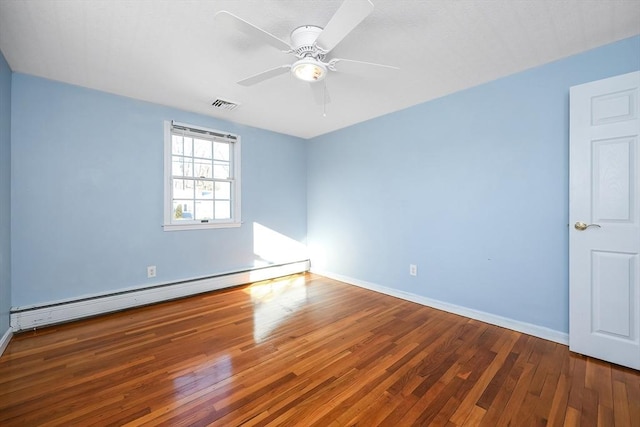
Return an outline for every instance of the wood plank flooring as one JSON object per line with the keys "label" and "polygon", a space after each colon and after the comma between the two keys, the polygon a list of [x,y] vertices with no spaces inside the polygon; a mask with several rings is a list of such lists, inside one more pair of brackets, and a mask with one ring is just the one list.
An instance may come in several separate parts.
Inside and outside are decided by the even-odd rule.
{"label": "wood plank flooring", "polygon": [[0,361],[0,425],[5,426],[140,426],[263,426],[267,425],[334,426],[358,425],[363,426],[640,426],[640,372],[570,353],[568,347],[309,274],[293,276],[15,335]]}

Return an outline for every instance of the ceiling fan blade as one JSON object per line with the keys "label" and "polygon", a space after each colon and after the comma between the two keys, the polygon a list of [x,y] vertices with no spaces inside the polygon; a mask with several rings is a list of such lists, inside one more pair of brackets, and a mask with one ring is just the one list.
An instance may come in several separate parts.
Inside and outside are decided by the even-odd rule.
{"label": "ceiling fan blade", "polygon": [[361,22],[372,12],[374,7],[370,0],[345,0],[318,37],[316,41],[316,46],[325,53],[330,51]]}
{"label": "ceiling fan blade", "polygon": [[370,73],[374,70],[385,72],[390,72],[399,70],[398,67],[381,64],[345,59],[334,59],[330,61],[330,67],[337,72],[354,73]]}
{"label": "ceiling fan blade", "polygon": [[267,70],[239,81],[236,83],[243,86],[250,86],[288,72],[291,68],[291,65],[284,65]]}
{"label": "ceiling fan blade", "polygon": [[321,82],[314,82],[308,83],[312,91],[316,104],[323,106],[331,102],[331,100],[327,88],[326,83],[326,79]]}
{"label": "ceiling fan blade", "polygon": [[282,51],[287,52],[293,50],[289,44],[273,35],[227,11],[220,11],[213,17],[217,22],[226,27],[235,29],[264,42]]}

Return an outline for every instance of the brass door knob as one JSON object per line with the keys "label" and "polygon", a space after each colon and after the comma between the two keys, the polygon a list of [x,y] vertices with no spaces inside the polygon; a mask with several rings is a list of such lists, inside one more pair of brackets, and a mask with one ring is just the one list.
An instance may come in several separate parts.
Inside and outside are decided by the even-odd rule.
{"label": "brass door knob", "polygon": [[597,224],[588,224],[579,221],[574,224],[574,228],[580,231],[583,231],[590,227],[594,227],[601,228],[601,226]]}

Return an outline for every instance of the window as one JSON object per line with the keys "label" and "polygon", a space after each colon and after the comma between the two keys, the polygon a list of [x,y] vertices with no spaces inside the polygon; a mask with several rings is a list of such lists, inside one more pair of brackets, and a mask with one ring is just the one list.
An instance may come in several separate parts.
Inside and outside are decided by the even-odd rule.
{"label": "window", "polygon": [[240,226],[240,140],[238,136],[200,127],[167,121],[165,125],[165,200],[164,229],[168,231],[190,229]]}

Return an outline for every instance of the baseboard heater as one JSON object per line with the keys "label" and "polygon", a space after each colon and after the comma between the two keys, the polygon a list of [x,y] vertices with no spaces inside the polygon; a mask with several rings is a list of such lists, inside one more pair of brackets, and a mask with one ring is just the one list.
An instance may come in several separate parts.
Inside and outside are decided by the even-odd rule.
{"label": "baseboard heater", "polygon": [[128,289],[105,294],[96,295],[75,299],[15,308],[11,309],[11,329],[16,332],[57,324],[145,305],[171,300],[216,290],[245,284],[310,271],[310,260],[304,260],[284,264],[272,265],[247,270],[231,272],[212,276],[177,282],[160,284],[141,288]]}

